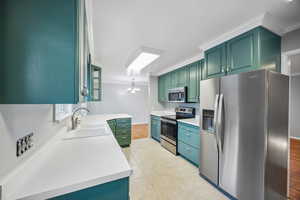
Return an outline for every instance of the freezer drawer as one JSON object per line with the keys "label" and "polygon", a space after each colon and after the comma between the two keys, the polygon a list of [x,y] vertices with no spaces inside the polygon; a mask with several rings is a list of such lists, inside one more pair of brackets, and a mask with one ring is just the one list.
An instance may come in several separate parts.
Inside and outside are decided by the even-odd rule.
{"label": "freezer drawer", "polygon": [[200,172],[200,174],[208,179],[216,185],[218,185],[218,150],[215,135],[211,133],[204,132],[200,132],[200,146],[199,161],[201,164],[199,168]]}

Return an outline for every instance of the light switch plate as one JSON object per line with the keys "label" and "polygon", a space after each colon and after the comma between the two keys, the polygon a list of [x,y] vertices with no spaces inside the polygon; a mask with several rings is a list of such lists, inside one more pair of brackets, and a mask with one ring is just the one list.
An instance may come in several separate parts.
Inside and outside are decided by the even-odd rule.
{"label": "light switch plate", "polygon": [[33,133],[31,133],[17,140],[16,145],[16,156],[18,157],[22,155],[27,151],[33,146]]}

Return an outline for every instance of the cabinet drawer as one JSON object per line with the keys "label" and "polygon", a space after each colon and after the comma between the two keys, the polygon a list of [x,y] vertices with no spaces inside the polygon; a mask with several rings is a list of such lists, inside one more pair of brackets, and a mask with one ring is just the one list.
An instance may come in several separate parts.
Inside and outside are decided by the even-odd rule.
{"label": "cabinet drawer", "polygon": [[118,135],[131,135],[131,128],[130,127],[128,128],[117,128],[115,134]]}
{"label": "cabinet drawer", "polygon": [[116,139],[118,142],[120,146],[126,146],[130,145],[131,141],[131,135],[116,135]]}
{"label": "cabinet drawer", "polygon": [[131,128],[131,123],[119,123],[116,125],[116,129],[127,129]]}
{"label": "cabinet drawer", "polygon": [[179,154],[183,156],[185,158],[198,166],[199,166],[199,149],[193,147],[184,143],[185,142],[178,141],[178,150]]}
{"label": "cabinet drawer", "polygon": [[200,137],[199,128],[193,127],[189,127],[184,125],[180,125],[179,123],[178,132],[178,140],[183,142],[196,148],[200,148]]}
{"label": "cabinet drawer", "polygon": [[117,125],[122,124],[131,124],[131,118],[121,118],[116,120],[117,124]]}
{"label": "cabinet drawer", "polygon": [[112,131],[114,132],[116,127],[116,121],[114,120],[108,120],[107,122]]}

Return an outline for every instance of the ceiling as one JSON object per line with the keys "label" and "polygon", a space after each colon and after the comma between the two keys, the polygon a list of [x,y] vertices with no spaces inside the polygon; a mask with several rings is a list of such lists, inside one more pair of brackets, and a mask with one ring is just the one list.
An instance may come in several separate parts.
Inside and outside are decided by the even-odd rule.
{"label": "ceiling", "polygon": [[93,0],[93,17],[94,56],[97,63],[100,63],[103,69],[103,82],[124,82],[132,80],[126,74],[126,65],[133,53],[143,46],[160,50],[163,52],[160,58],[147,67],[140,76],[135,77],[137,82],[139,81],[143,82],[147,81],[146,76],[147,72],[156,73],[177,63],[201,53],[199,46],[200,46],[254,18],[267,12],[274,16],[286,29],[300,25],[300,0],[295,0],[289,4],[286,0],[228,0],[224,1],[216,0],[210,0],[208,1],[200,0]]}

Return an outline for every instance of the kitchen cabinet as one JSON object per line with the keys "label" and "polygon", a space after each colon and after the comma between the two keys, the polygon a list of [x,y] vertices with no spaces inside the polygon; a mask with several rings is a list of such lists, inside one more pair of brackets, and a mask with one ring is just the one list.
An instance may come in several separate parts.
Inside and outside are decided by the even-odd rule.
{"label": "kitchen cabinet", "polygon": [[175,70],[169,73],[171,78],[171,88],[176,88],[178,84],[178,77],[179,73],[178,72],[180,71],[177,70]]}
{"label": "kitchen cabinet", "polygon": [[175,70],[163,75],[159,76],[158,83],[158,98],[160,102],[167,102],[167,98],[168,90],[169,89],[180,87],[187,87],[187,96],[188,94],[187,102],[192,103],[199,102],[200,89],[199,85],[201,80],[203,79],[204,63],[204,59],[203,59],[194,63],[187,65]]}
{"label": "kitchen cabinet", "polygon": [[200,131],[199,127],[181,122],[179,122],[178,125],[178,151],[180,155],[188,160],[197,166],[199,166],[200,140]]}
{"label": "kitchen cabinet", "polygon": [[110,128],[114,135],[115,135],[116,131],[116,120],[114,119],[110,120],[107,121],[107,122]]}
{"label": "kitchen cabinet", "polygon": [[163,75],[159,77],[158,80],[158,101],[163,102],[165,101],[166,97],[165,81],[165,76]]}
{"label": "kitchen cabinet", "polygon": [[169,73],[165,75],[165,92],[164,97],[165,97],[164,101],[168,101],[167,97],[168,99],[168,90],[172,88],[171,83],[172,78],[171,80],[171,74]]}
{"label": "kitchen cabinet", "polygon": [[217,46],[205,51],[205,78],[209,78],[250,71],[255,70],[262,68],[266,68],[272,70],[280,72],[281,70],[281,37],[262,27],[258,27],[225,42]]}
{"label": "kitchen cabinet", "polygon": [[189,65],[188,64],[187,71],[188,76],[187,87],[187,101],[190,102],[198,102],[199,98],[199,83],[201,79],[200,80],[199,73],[199,62],[196,62]]}
{"label": "kitchen cabinet", "polygon": [[226,63],[226,44],[222,44],[210,49],[205,52],[206,78],[210,78],[217,77],[225,75]]}
{"label": "kitchen cabinet", "polygon": [[116,139],[121,147],[123,147],[130,146],[131,142],[131,131],[132,127],[131,118],[119,118],[121,119],[116,119],[108,120],[107,122],[111,129]]}
{"label": "kitchen cabinet", "polygon": [[183,68],[179,68],[177,74],[178,72],[178,80],[176,86],[177,87],[186,87],[187,85],[187,67],[181,67]]}
{"label": "kitchen cabinet", "polygon": [[84,44],[86,16],[85,14],[84,1],[74,0],[53,0],[49,1],[29,0],[25,1],[11,0],[1,1],[1,18],[0,25],[2,28],[0,41],[1,47],[0,87],[1,91],[0,96],[0,104],[77,104],[81,98],[82,82],[85,78],[79,77],[85,73],[81,73],[82,69],[87,66],[86,58],[82,58],[87,50]]}
{"label": "kitchen cabinet", "polygon": [[229,73],[235,73],[247,71],[249,69],[253,69],[258,67],[257,59],[258,57],[257,36],[258,38],[257,30],[257,28],[255,31],[251,31],[241,35],[227,42],[228,63],[227,66],[226,72]]}
{"label": "kitchen cabinet", "polygon": [[160,121],[160,117],[152,115],[151,116],[151,137],[157,141],[159,142],[160,140],[161,125]]}
{"label": "kitchen cabinet", "polygon": [[125,178],[102,184],[85,189],[66,194],[56,197],[49,199],[50,200],[80,200],[84,199],[93,200],[105,199],[106,200],[117,200],[115,199],[129,200],[129,178]]}
{"label": "kitchen cabinet", "polygon": [[88,82],[89,88],[89,101],[101,101],[102,93],[102,83],[101,85],[102,78],[101,80],[102,73],[101,73],[102,71],[100,67],[94,65],[90,65],[89,68]]}

